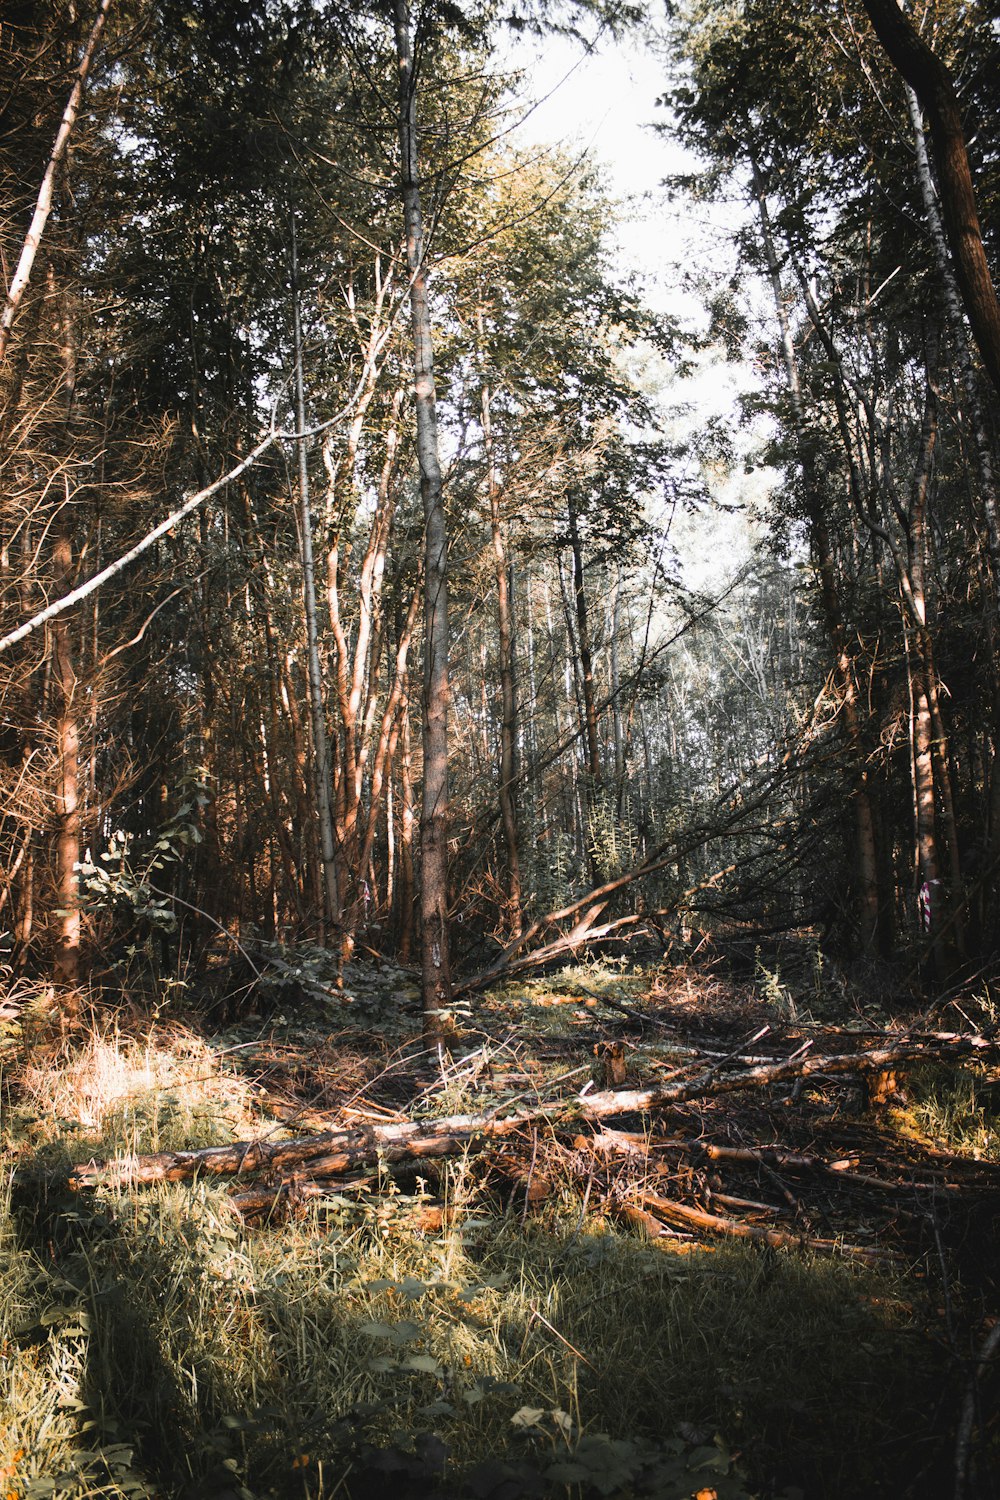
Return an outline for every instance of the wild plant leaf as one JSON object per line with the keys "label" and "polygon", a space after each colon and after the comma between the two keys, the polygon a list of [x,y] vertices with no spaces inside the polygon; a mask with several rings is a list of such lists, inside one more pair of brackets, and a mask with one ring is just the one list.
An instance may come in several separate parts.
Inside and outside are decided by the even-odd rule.
{"label": "wild plant leaf", "polygon": [[91,1327],[90,1316],[86,1308],[52,1304],[41,1312],[38,1322],[43,1327],[57,1327],[67,1336],[89,1332]]}
{"label": "wild plant leaf", "polygon": [[367,1337],[385,1339],[399,1346],[420,1336],[421,1330],[417,1325],[406,1320],[393,1324],[377,1321],[360,1325],[358,1331]]}
{"label": "wild plant leaf", "polygon": [[520,1431],[538,1428],[546,1414],[545,1409],[522,1406],[510,1419],[511,1425]]}
{"label": "wild plant leaf", "polygon": [[697,1448],[687,1455],[687,1463],[690,1470],[694,1471],[704,1469],[715,1470],[723,1474],[728,1471],[730,1462],[728,1453],[723,1447],[714,1445],[710,1447],[706,1445]]}
{"label": "wild plant leaf", "polygon": [[443,1366],[433,1356],[425,1354],[415,1354],[407,1357],[402,1363],[405,1368],[418,1372],[439,1375],[443,1374]]}
{"label": "wild plant leaf", "polygon": [[443,1399],[437,1399],[418,1408],[418,1414],[423,1418],[433,1420],[445,1415],[453,1415],[455,1411],[453,1404]]}
{"label": "wild plant leaf", "polygon": [[409,1300],[416,1300],[432,1289],[431,1285],[411,1276],[407,1276],[401,1282],[397,1283],[397,1289]]}

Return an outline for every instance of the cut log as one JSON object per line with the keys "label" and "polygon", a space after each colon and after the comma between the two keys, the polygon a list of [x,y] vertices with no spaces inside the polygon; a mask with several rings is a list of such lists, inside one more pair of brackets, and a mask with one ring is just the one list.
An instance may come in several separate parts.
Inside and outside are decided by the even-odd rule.
{"label": "cut log", "polygon": [[458,1115],[437,1119],[357,1126],[284,1141],[264,1139],[222,1146],[80,1164],[71,1170],[67,1181],[74,1190],[111,1182],[141,1184],[188,1179],[199,1173],[249,1176],[268,1171],[283,1173],[307,1164],[310,1176],[346,1171],[382,1160],[391,1162],[448,1155],[524,1127],[546,1123],[553,1127],[664,1108],[743,1089],[760,1088],[795,1079],[882,1070],[908,1061],[962,1057],[982,1048],[984,1039],[951,1037],[934,1044],[905,1042],[892,1046],[825,1057],[812,1055],[726,1072],[724,1059],[705,1069],[701,1076],[642,1089],[595,1092],[540,1104],[527,1109]]}
{"label": "cut log", "polygon": [[764,1243],[775,1248],[790,1247],[820,1251],[826,1253],[834,1252],[871,1262],[885,1261],[888,1257],[886,1251],[846,1245],[836,1240],[815,1238],[789,1231],[768,1228],[713,1214],[704,1210],[684,1205],[649,1192],[642,1192],[639,1203],[656,1217],[690,1228]]}

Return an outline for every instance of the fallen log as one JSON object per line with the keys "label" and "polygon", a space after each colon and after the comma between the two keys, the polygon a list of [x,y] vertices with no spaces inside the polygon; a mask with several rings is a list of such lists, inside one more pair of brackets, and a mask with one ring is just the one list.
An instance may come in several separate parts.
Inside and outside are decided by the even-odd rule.
{"label": "fallen log", "polygon": [[700,1077],[665,1083],[644,1089],[587,1092],[516,1111],[502,1105],[494,1111],[424,1120],[357,1125],[284,1141],[265,1138],[228,1145],[78,1164],[68,1173],[68,1185],[75,1190],[112,1182],[140,1185],[163,1181],[181,1181],[199,1174],[248,1176],[270,1171],[282,1173],[310,1163],[310,1175],[315,1175],[317,1159],[324,1160],[323,1175],[349,1170],[381,1160],[392,1161],[456,1154],[474,1142],[490,1140],[521,1128],[546,1123],[557,1126],[668,1107],[747,1088],[758,1088],[795,1079],[879,1070],[917,1060],[964,1057],[997,1045],[978,1037],[947,1036],[935,1043],[910,1043],[830,1056],[802,1056],[725,1073],[725,1059],[708,1066]]}
{"label": "fallen log", "polygon": [[774,1248],[793,1248],[808,1249],[828,1253],[832,1252],[871,1262],[883,1261],[889,1258],[887,1252],[878,1249],[848,1245],[832,1239],[822,1239],[789,1231],[764,1227],[721,1216],[671,1200],[649,1192],[641,1192],[640,1203],[652,1216],[689,1228],[764,1243]]}
{"label": "fallen log", "polygon": [[[776,1148],[739,1148],[720,1146],[709,1143],[701,1145],[701,1149],[712,1161],[755,1165],[767,1170],[769,1166],[780,1167],[794,1171],[814,1172],[831,1176],[841,1183],[861,1188],[903,1193],[924,1192],[961,1192],[962,1184],[942,1178],[928,1181],[909,1180],[894,1181],[871,1174],[857,1171],[853,1161],[840,1161],[828,1162],[816,1156],[786,1151]],[[990,1166],[989,1162],[975,1164]]]}

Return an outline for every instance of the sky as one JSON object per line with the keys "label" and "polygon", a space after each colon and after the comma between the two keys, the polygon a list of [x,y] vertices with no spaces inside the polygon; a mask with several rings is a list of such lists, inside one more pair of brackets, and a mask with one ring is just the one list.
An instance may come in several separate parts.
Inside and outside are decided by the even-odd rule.
{"label": "sky", "polygon": [[697,170],[697,163],[668,133],[654,129],[654,121],[664,124],[669,116],[655,103],[666,87],[665,66],[650,47],[637,41],[617,42],[610,38],[597,52],[589,53],[568,38],[553,38],[514,47],[512,62],[526,69],[525,96],[540,101],[526,115],[514,138],[521,145],[558,144],[571,152],[584,150],[603,165],[609,191],[626,206],[617,244],[622,267],[640,274],[653,309],[695,317],[702,311],[681,290],[680,268],[709,263],[720,252],[721,211],[678,201],[669,203],[661,184],[672,174]]}
{"label": "sky", "polygon": [[[649,46],[609,42],[592,55],[568,39],[534,40],[513,52],[512,63],[526,69],[525,95],[541,101],[526,117],[513,138],[518,146],[559,145],[572,153],[584,150],[604,165],[607,187],[625,205],[614,254],[623,273],[638,274],[648,306],[699,331],[706,327],[705,300],[689,287],[690,272],[703,272],[709,288],[732,271],[730,241],[740,216],[734,204],[695,204],[678,197],[671,201],[662,186],[665,177],[697,171],[697,161],[652,122],[666,123],[669,115],[655,103],[666,87],[666,67]],[[659,402],[667,432],[721,418],[736,426],[738,395],[757,383],[749,365],[728,363],[719,351],[705,351],[695,373],[679,381],[664,362]],[[745,559],[749,540],[745,517],[716,510],[691,519],[676,534],[686,583],[694,589],[713,591]],[[727,505],[764,502],[774,477],[768,470],[746,473],[739,463],[731,474],[713,476],[713,491]],[[757,438],[747,433],[745,449],[752,450]]]}

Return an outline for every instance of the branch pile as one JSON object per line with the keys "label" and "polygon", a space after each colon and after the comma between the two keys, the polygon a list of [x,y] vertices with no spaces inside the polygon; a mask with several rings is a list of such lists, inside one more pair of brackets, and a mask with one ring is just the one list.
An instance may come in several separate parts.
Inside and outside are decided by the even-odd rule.
{"label": "branch pile", "polygon": [[[585,1188],[585,1200],[603,1201],[655,1237],[728,1234],[776,1245],[797,1244],[816,1249],[843,1249],[843,1234],[830,1220],[830,1194],[867,1195],[888,1208],[889,1221],[905,1217],[922,1194],[937,1199],[970,1190],[991,1196],[1000,1193],[1000,1164],[970,1162],[922,1148],[918,1171],[913,1155],[893,1160],[883,1141],[871,1164],[873,1132],[845,1151],[803,1150],[745,1140],[745,1120],[774,1101],[773,1089],[788,1084],[797,1097],[807,1082],[846,1076],[879,1080],[928,1061],[951,1062],[996,1055],[996,1044],[986,1037],[931,1033],[872,1045],[821,1055],[796,1035],[791,1055],[761,1057],[744,1049],[712,1055],[707,1049],[677,1049],[691,1055],[663,1081],[644,1088],[586,1089],[526,1106],[501,1105],[485,1112],[371,1123],[346,1123],[293,1139],[258,1138],[222,1146],[80,1164],[70,1171],[69,1186],[79,1191],[113,1183],[135,1186],[207,1175],[233,1178],[230,1201],[235,1212],[253,1218],[341,1189],[350,1173],[376,1166],[399,1166],[469,1151],[487,1152],[506,1138],[502,1152],[493,1151],[508,1182],[524,1190],[525,1205],[537,1198],[544,1173],[569,1170]],[[726,1096],[741,1094],[740,1110],[717,1121],[710,1114]],[[603,1122],[640,1116],[642,1132],[606,1128]],[[664,1128],[664,1117],[671,1110],[681,1112],[673,1130]],[[881,1252],[861,1245],[850,1252],[874,1258]],[[544,1168],[538,1161],[538,1140],[545,1141]],[[873,1223],[887,1216],[880,1211],[864,1218]],[[530,1163],[523,1167],[530,1135]]]}

